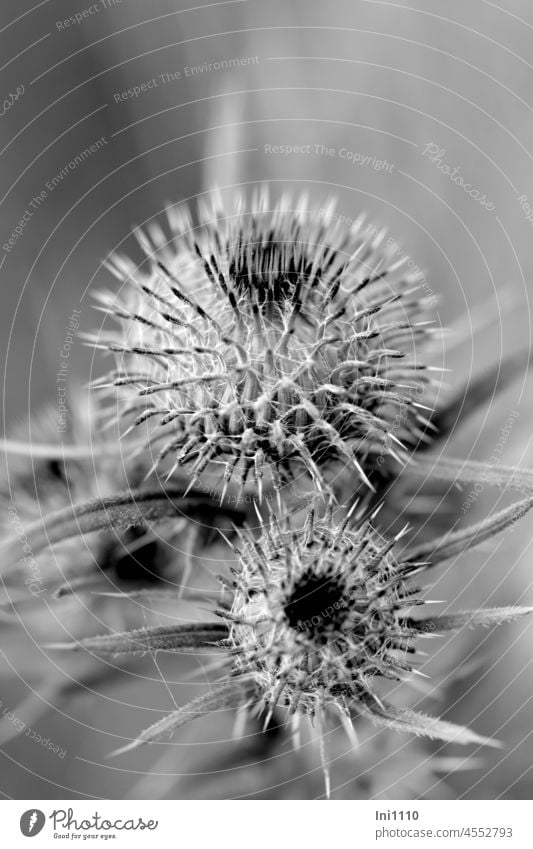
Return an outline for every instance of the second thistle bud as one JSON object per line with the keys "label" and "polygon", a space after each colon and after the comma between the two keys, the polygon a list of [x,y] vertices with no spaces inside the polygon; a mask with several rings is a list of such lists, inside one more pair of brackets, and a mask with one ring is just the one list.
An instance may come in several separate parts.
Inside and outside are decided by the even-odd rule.
{"label": "second thistle bud", "polygon": [[266,710],[272,711],[276,705],[289,708],[289,712],[311,716],[334,705],[348,717],[358,704],[365,706],[377,703],[372,682],[380,678],[400,679],[412,669],[406,657],[412,652],[414,632],[401,612],[418,601],[415,592],[407,583],[414,567],[398,562],[391,553],[394,540],[385,543],[367,523],[353,530],[332,520],[331,514],[318,521],[311,510],[302,534],[280,526],[274,518],[268,526],[263,524],[261,538],[256,541],[249,535],[241,534],[240,551],[241,568],[235,577],[234,597],[231,609],[229,643],[237,673],[254,675]]}

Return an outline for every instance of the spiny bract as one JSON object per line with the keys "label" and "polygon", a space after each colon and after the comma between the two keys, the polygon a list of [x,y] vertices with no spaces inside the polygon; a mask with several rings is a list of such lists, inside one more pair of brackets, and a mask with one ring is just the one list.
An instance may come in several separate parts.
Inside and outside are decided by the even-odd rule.
{"label": "spiny bract", "polygon": [[105,311],[120,319],[120,331],[91,337],[97,346],[117,353],[118,367],[103,384],[126,388],[130,402],[119,408],[119,416],[134,414],[137,426],[158,416],[159,423],[151,433],[152,441],[161,441],[154,466],[170,456],[174,468],[185,466],[194,483],[206,468],[221,468],[221,481],[225,488],[235,476],[242,488],[251,475],[261,495],[264,474],[277,490],[305,470],[320,490],[329,487],[325,468],[337,461],[354,469],[359,480],[368,484],[371,472],[389,456],[399,460],[423,437],[426,424],[420,401],[431,378],[425,364],[419,360],[418,347],[430,335],[430,303],[416,277],[405,271],[384,243],[384,233],[365,225],[362,217],[347,229],[335,219],[332,203],[323,211],[308,208],[304,197],[296,203],[286,196],[271,209],[265,189],[260,191],[248,207],[241,196],[227,209],[216,192],[199,207],[199,224],[194,228],[187,210],[170,208],[167,215],[173,239],[167,240],[159,225],[149,227],[150,237],[137,233],[148,260],[140,267],[119,256],[109,265],[123,283],[122,292],[99,295]]}

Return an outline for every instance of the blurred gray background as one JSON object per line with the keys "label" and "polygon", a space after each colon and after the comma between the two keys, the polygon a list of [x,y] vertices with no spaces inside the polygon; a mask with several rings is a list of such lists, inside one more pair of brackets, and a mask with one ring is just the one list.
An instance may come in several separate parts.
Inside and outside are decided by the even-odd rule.
{"label": "blurred gray background", "polygon": [[[338,212],[352,219],[365,209],[372,221],[381,224],[425,273],[431,289],[441,297],[439,315],[445,323],[458,322],[465,332],[464,348],[449,357],[451,385],[530,343],[533,222],[526,219],[533,204],[533,7],[524,0],[504,4],[430,0],[419,6],[382,0],[292,0],[242,0],[193,6],[173,0],[126,0],[94,4],[56,0],[34,4],[3,0],[0,15],[3,114],[0,118],[1,173],[1,330],[6,424],[13,423],[55,396],[57,371],[69,316],[78,309],[82,331],[89,331],[98,319],[91,306],[91,290],[111,280],[101,263],[115,248],[141,257],[130,229],[158,215],[167,203],[193,198],[216,183],[227,187],[271,181],[274,198],[285,189],[308,192],[319,204],[331,195],[339,196]],[[491,670],[461,684],[451,700],[446,718],[473,723],[480,733],[500,735],[508,748],[486,754],[484,768],[450,779],[454,792],[471,797],[529,797],[532,789],[533,731],[532,630],[528,623],[517,623],[495,632],[468,632],[435,653],[430,673],[445,671],[473,652],[490,658]],[[119,796],[127,791],[128,779],[102,763],[110,742],[104,734],[90,736],[93,765],[70,758],[68,763],[13,740],[2,753],[2,792],[13,797]],[[531,601],[530,519],[502,544],[442,573],[436,596],[453,600],[455,608]],[[521,412],[505,445],[504,460],[531,465],[531,386],[525,374],[453,441],[449,452],[490,457],[511,409]],[[51,711],[47,730],[73,751],[89,746],[75,721]],[[92,352],[76,342],[69,361],[69,382],[85,381],[103,366],[92,363]],[[133,733],[144,724],[140,709],[120,712],[115,704],[115,723]],[[469,329],[492,301],[498,319],[473,339]],[[68,162],[102,138],[100,147],[72,170]],[[23,679],[13,683],[9,699],[23,698],[28,686]],[[8,239],[29,209],[22,235],[9,247]],[[285,155],[268,147],[291,145],[305,151]],[[104,700],[93,723],[108,722]],[[128,689],[128,697],[138,705],[139,690]],[[63,170],[52,191],[45,185]],[[137,97],[126,92],[144,85]],[[460,174],[470,193],[455,180]]]}

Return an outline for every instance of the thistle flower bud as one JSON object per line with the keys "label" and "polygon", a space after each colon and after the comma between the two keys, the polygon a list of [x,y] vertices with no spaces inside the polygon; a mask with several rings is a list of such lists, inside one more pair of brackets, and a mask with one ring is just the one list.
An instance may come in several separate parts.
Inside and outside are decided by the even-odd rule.
{"label": "thistle flower bud", "polygon": [[384,242],[384,233],[364,224],[362,216],[348,229],[335,220],[332,203],[321,215],[302,198],[295,204],[287,196],[271,209],[265,189],[248,205],[238,196],[227,210],[216,192],[199,209],[199,225],[193,229],[188,211],[169,210],[170,242],[158,226],[138,236],[148,259],[145,269],[117,256],[110,265],[125,287],[117,296],[110,293],[99,296],[105,310],[120,320],[120,331],[92,336],[93,343],[118,354],[118,369],[110,376],[111,384],[125,389],[131,400],[118,415],[136,413],[135,424],[158,421],[150,436],[161,443],[154,465],[170,457],[174,468],[186,467],[194,483],[206,468],[222,464],[224,487],[235,477],[242,487],[251,476],[260,492],[265,474],[277,489],[305,470],[319,489],[328,488],[327,471],[333,463],[347,465],[366,486],[373,471],[389,457],[402,461],[404,449],[417,443],[424,425],[420,400],[431,378],[418,355],[420,344],[429,336],[429,304],[415,276],[406,272]]}
{"label": "thistle flower bud", "polygon": [[232,606],[222,616],[228,624],[227,644],[236,678],[255,682],[255,706],[268,722],[276,708],[286,709],[297,723],[304,716],[320,722],[336,707],[349,734],[353,738],[352,719],[364,715],[376,724],[453,742],[497,744],[459,726],[386,703],[379,691],[380,680],[409,681],[416,672],[416,640],[422,636],[460,628],[466,625],[499,623],[531,612],[531,608],[508,608],[474,611],[448,616],[424,616],[421,612],[425,601],[411,579],[430,565],[411,556],[400,562],[393,551],[403,532],[385,542],[369,522],[354,521],[352,508],[341,523],[334,520],[331,503],[324,518],[318,520],[311,509],[302,532],[295,532],[287,520],[282,527],[273,515],[269,524],[261,523],[261,535],[257,540],[248,532],[240,532],[239,556],[240,568],[234,572]]}

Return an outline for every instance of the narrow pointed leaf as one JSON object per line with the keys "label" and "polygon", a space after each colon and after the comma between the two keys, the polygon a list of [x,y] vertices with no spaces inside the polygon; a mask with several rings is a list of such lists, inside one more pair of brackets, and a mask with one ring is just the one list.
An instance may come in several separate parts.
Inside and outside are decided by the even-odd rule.
{"label": "narrow pointed leaf", "polygon": [[508,622],[533,612],[533,607],[511,607],[492,608],[464,611],[456,614],[442,615],[416,620],[407,620],[406,625],[422,632],[438,632],[454,630],[467,626],[481,625],[486,626]]}
{"label": "narrow pointed leaf", "polygon": [[114,751],[111,755],[118,755],[134,749],[144,744],[159,741],[162,737],[166,737],[185,724],[219,710],[242,706],[252,696],[255,689],[255,683],[250,679],[227,679],[224,681],[220,681],[216,689],[198,697],[164,717],[146,729],[134,740],[125,746]]}
{"label": "narrow pointed leaf", "polygon": [[430,540],[409,551],[407,561],[412,563],[419,562],[425,562],[434,565],[457,555],[480,544],[513,525],[533,507],[533,497],[529,497],[473,525],[446,534],[435,540]]}
{"label": "narrow pointed leaf", "polygon": [[74,642],[50,644],[47,648],[54,649],[64,649],[74,651],[85,650],[105,655],[130,654],[128,655],[144,654],[151,651],[179,651],[209,647],[213,648],[216,642],[224,639],[227,635],[227,629],[223,624],[215,623],[194,623],[178,626],[148,627],[125,632],[86,638]]}

